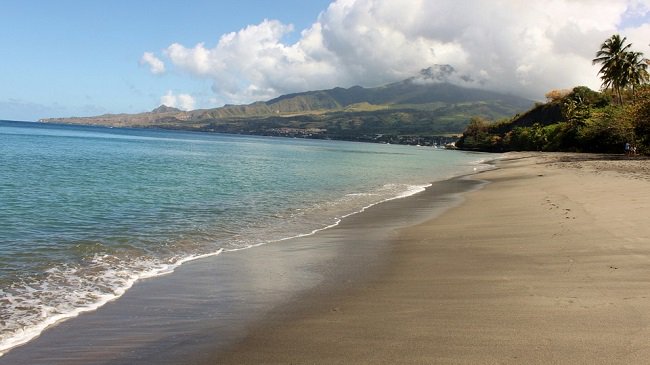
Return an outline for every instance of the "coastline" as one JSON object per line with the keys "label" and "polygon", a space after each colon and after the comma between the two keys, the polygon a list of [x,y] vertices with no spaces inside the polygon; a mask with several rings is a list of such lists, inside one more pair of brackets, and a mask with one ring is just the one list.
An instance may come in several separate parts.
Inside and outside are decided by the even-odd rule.
{"label": "coastline", "polygon": [[301,236],[249,250],[224,252],[220,255],[196,260],[180,266],[170,275],[139,281],[118,300],[110,302],[96,311],[83,313],[76,318],[47,329],[37,338],[22,346],[13,349],[0,358],[0,364],[64,364],[203,363],[216,349],[225,350],[246,336],[249,329],[266,320],[267,315],[273,315],[273,310],[324,291],[338,291],[367,280],[382,271],[390,259],[389,240],[396,229],[425,220],[459,202],[459,193],[481,184],[467,180],[453,179],[435,183],[419,194],[397,198],[364,208],[360,213],[348,216],[335,226],[312,235]]}
{"label": "coastline", "polygon": [[422,193],[376,205],[362,213],[348,217],[337,226],[310,236],[194,261],[180,267],[173,275],[139,282],[119,300],[50,329],[39,338],[0,357],[0,364],[131,364],[389,363],[643,363],[648,355],[650,288],[647,212],[650,207],[650,166],[646,161],[599,155],[512,153],[495,162],[497,169],[436,183]]}
{"label": "coastline", "polygon": [[645,363],[650,351],[647,343],[650,338],[650,269],[648,265],[650,229],[647,224],[647,212],[650,207],[650,169],[646,161],[627,160],[614,156],[527,153],[509,154],[507,159],[497,162],[498,169],[476,175],[490,183],[481,190],[464,194],[466,202],[426,222],[402,229],[392,241],[391,262],[380,275],[357,287],[313,296],[276,311],[243,340],[225,352],[216,351],[206,363],[232,364],[317,363],[337,364],[352,363],[514,363],[604,363]]}
{"label": "coastline", "polygon": [[[52,323],[57,324],[82,312],[89,313],[120,296],[139,280],[167,274],[184,261],[234,249],[244,248],[310,234],[336,224],[340,218],[381,201],[410,194],[434,181],[470,171],[479,157],[475,154],[435,152],[431,149],[368,145],[322,141],[283,141],[278,139],[180,134],[166,132],[89,130],[83,128],[39,126],[24,128],[9,127],[1,132],[15,139],[19,147],[26,138],[28,145],[39,145],[40,139],[55,137],[44,154],[40,148],[26,148],[34,159],[58,166],[47,178],[52,182],[42,185],[48,204],[18,203],[14,211],[6,209],[10,229],[3,232],[3,248],[8,245],[6,269],[1,279],[8,289],[3,297],[2,317],[4,322],[0,339],[0,353],[37,337]],[[41,163],[19,163],[30,160],[11,153],[9,169],[17,176],[8,175],[6,181],[18,181],[31,175],[39,176]],[[20,190],[21,183],[9,183],[8,200],[41,202],[40,189]],[[76,163],[76,154],[67,155],[71,142],[89,154],[96,153],[95,158],[82,158],[87,164]],[[229,156],[231,143],[241,145],[248,153],[233,153],[232,158],[214,159],[212,155]],[[39,243],[48,247],[32,260],[30,250]],[[96,148],[96,137],[112,148]],[[86,205],[70,204],[70,196]],[[105,175],[114,179],[99,180],[94,177]],[[266,159],[276,152],[284,157]],[[357,163],[368,168],[358,173]],[[296,150],[306,153],[294,159]],[[63,207],[70,212],[69,219],[62,212]],[[48,213],[57,225],[49,225]],[[168,152],[150,154],[160,148]],[[73,175],[85,178],[70,180]],[[364,152],[358,156],[347,152]],[[58,231],[68,232],[59,237]]]}

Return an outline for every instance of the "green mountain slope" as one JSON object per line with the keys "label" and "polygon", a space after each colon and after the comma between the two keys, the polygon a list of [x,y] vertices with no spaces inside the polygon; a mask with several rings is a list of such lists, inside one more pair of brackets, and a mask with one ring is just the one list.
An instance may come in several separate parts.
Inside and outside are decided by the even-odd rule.
{"label": "green mountain slope", "polygon": [[212,131],[234,133],[283,135],[282,129],[303,130],[305,134],[317,134],[336,137],[366,134],[429,135],[462,132],[472,116],[497,119],[513,115],[529,108],[533,102],[523,98],[485,90],[466,88],[444,82],[412,78],[407,80],[373,88],[355,87],[312,91],[284,95],[265,102],[257,102],[246,105],[228,105],[218,108],[197,110],[184,112],[177,109],[164,106],[159,107],[150,112],[130,115],[126,114],[104,115],[96,117],[43,119],[44,122],[117,126],[124,127],[150,127]]}

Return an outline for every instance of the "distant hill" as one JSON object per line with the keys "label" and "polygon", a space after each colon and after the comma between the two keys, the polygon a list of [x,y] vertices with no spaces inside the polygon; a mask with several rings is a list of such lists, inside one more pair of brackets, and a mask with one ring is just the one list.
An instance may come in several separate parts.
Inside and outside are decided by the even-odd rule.
{"label": "distant hill", "polygon": [[160,105],[160,106],[152,110],[151,113],[175,113],[182,112],[182,110],[164,105]]}
{"label": "distant hill", "polygon": [[227,105],[219,108],[184,111],[163,105],[149,112],[137,114],[109,114],[95,117],[42,119],[41,122],[116,126],[123,127],[149,127],[254,134],[282,134],[287,130],[300,134],[331,136],[335,138],[365,134],[434,135],[462,132],[473,115],[493,119],[508,117],[527,109],[532,105],[532,101],[516,96],[484,90],[461,87],[448,82],[445,75],[437,71],[451,72],[445,67],[434,70],[430,69],[423,70],[419,76],[375,88],[366,88],[359,86],[312,91],[284,95],[267,101],[260,101],[245,105]]}

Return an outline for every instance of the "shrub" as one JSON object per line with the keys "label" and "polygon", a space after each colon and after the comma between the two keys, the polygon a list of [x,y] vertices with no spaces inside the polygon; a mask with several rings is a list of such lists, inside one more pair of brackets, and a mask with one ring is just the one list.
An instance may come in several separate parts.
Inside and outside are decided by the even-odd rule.
{"label": "shrub", "polygon": [[637,96],[633,104],[631,105],[629,114],[631,119],[630,124],[632,125],[636,141],[643,152],[647,153],[650,152],[650,87],[646,86],[641,88],[637,91]]}

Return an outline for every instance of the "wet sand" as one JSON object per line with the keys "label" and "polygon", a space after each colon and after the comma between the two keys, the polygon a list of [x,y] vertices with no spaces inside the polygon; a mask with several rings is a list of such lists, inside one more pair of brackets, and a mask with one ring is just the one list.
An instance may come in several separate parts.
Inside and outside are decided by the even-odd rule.
{"label": "wet sand", "polygon": [[476,175],[490,183],[481,190],[465,194],[465,203],[425,222],[399,230],[390,243],[390,260],[374,277],[337,290],[312,291],[298,301],[270,311],[263,321],[251,327],[246,337],[225,351],[216,351],[203,363],[220,364],[552,364],[644,364],[650,355],[650,161],[621,159],[615,156],[559,154],[511,154],[498,164],[499,169]]}
{"label": "wet sand", "polygon": [[312,236],[201,260],[184,265],[171,275],[137,283],[123,298],[48,330],[37,339],[0,357],[0,364],[460,364],[578,364],[647,363],[650,348],[650,161],[624,159],[614,156],[558,154],[510,154],[493,170],[470,177],[438,183],[422,194],[381,204],[343,221],[341,225]]}
{"label": "wet sand", "polygon": [[383,275],[392,262],[393,241],[399,228],[423,222],[443,212],[446,208],[460,203],[460,193],[478,187],[480,183],[467,180],[450,180],[435,184],[425,192],[408,198],[394,200],[374,206],[362,213],[348,217],[339,225],[314,235],[199,260],[182,265],[172,274],[139,282],[122,297],[94,312],[86,313],[47,330],[38,338],[23,346],[15,348],[0,358],[0,364],[49,364],[196,364],[219,363],[221,354],[241,342],[251,334],[259,332],[260,324],[281,320],[296,303],[301,305],[355,289],[375,277]]}

